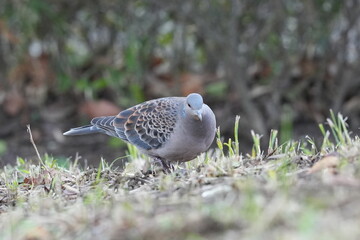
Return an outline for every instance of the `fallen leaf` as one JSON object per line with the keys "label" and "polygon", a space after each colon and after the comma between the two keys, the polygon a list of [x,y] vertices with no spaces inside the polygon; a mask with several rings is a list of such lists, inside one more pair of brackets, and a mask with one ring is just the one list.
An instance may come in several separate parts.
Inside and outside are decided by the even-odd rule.
{"label": "fallen leaf", "polygon": [[11,116],[15,116],[19,114],[22,111],[26,104],[24,97],[17,91],[13,89],[14,90],[12,90],[6,94],[3,104],[3,108],[5,112],[6,113]]}
{"label": "fallen leaf", "polygon": [[159,66],[165,62],[165,59],[161,57],[157,56],[154,56],[150,58],[150,64],[149,62],[150,68],[151,69],[153,69]]}
{"label": "fallen leaf", "polygon": [[340,159],[337,153],[333,153],[325,156],[317,162],[309,169],[308,173],[315,173],[315,172],[329,168],[335,168],[339,165],[340,161]]}
{"label": "fallen leaf", "polygon": [[22,93],[26,99],[29,105],[37,106],[42,105],[45,101],[47,97],[48,91],[53,83],[55,78],[55,75],[52,69],[50,62],[50,55],[43,53],[37,57],[32,57],[29,55],[25,57],[23,62],[14,67],[9,73],[8,78],[8,83]]}
{"label": "fallen leaf", "polygon": [[45,180],[43,176],[40,175],[36,177],[25,177],[23,181],[24,184],[35,185],[33,186],[43,185],[45,184]]}
{"label": "fallen leaf", "polygon": [[80,110],[79,108],[80,113],[84,114],[91,118],[102,116],[106,116],[117,115],[121,110],[120,108],[113,103],[109,101],[105,100],[100,100],[98,101],[87,101],[82,104],[81,103]]}
{"label": "fallen leaf", "polygon": [[23,239],[30,240],[41,240],[52,239],[50,234],[48,230],[43,227],[39,226],[29,230],[25,235]]}
{"label": "fallen leaf", "polygon": [[258,61],[256,62],[247,69],[247,73],[252,79],[257,80],[267,78],[272,74],[272,70],[270,64],[267,60],[263,59],[264,60]]}
{"label": "fallen leaf", "polygon": [[0,20],[0,36],[1,36],[8,41],[13,44],[17,44],[19,42],[19,38],[13,34],[7,25],[7,24],[4,20]]}
{"label": "fallen leaf", "polygon": [[181,92],[183,96],[187,96],[188,94],[196,92],[197,93],[203,94],[204,92],[204,83],[205,79],[203,75],[190,73],[185,73],[180,76],[181,90]]}

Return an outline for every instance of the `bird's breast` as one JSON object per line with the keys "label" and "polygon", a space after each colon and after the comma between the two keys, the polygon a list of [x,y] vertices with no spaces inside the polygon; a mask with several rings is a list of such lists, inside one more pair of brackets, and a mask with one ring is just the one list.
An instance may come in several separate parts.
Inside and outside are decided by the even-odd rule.
{"label": "bird's breast", "polygon": [[207,150],[210,146],[215,136],[216,125],[215,117],[210,108],[203,112],[203,117],[202,121],[196,120],[192,118],[189,118],[176,126],[176,127],[168,140],[161,148],[154,151],[155,155],[156,155],[169,161],[187,161],[191,160],[201,153]]}

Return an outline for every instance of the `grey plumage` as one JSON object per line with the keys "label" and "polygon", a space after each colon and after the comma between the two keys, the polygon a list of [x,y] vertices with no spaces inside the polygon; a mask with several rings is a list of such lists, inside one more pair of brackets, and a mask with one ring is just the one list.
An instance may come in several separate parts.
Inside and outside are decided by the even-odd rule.
{"label": "grey plumage", "polygon": [[78,135],[94,133],[101,133],[120,138],[136,146],[142,152],[150,156],[166,162],[179,161],[189,161],[208,149],[214,138],[216,129],[216,123],[215,116],[211,109],[204,103],[201,95],[193,93],[185,97],[170,97],[151,100],[132,107],[121,112],[116,116],[99,117],[92,119],[90,125],[74,128],[64,133],[64,135]]}

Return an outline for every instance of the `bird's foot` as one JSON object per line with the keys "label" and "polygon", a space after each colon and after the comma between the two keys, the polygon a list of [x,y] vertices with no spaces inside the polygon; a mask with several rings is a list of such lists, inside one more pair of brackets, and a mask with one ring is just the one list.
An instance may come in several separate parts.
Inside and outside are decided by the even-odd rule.
{"label": "bird's foot", "polygon": [[175,169],[173,165],[165,160],[161,158],[157,157],[153,159],[153,162],[155,166],[157,166],[161,167],[163,172],[167,174],[167,173],[171,173]]}

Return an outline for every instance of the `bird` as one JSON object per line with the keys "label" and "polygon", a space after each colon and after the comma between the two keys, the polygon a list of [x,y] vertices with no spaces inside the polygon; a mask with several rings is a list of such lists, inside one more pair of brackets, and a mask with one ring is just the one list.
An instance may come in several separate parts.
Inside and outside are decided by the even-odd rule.
{"label": "bird", "polygon": [[200,154],[208,150],[215,137],[216,129],[216,121],[215,114],[208,105],[204,103],[201,95],[197,93],[191,93],[185,97],[167,97],[150,100],[139,104],[122,111],[117,116],[110,116],[96,117],[91,120],[89,125],[73,128],[62,134],[67,136],[72,135],[79,135],[96,133],[100,133],[119,138],[137,147],[139,151],[151,157],[155,162],[159,162],[165,170],[169,170],[170,166],[175,162],[186,162],[195,158]]}

